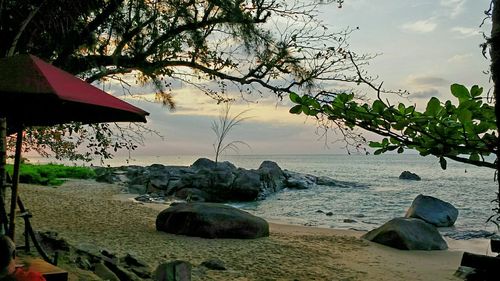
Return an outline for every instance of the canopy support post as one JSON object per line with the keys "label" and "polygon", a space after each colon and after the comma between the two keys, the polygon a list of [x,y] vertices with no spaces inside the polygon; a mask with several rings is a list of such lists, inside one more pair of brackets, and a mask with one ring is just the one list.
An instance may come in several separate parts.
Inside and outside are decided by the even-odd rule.
{"label": "canopy support post", "polygon": [[0,119],[0,234],[5,234],[8,226],[8,222],[7,215],[5,207],[6,189],[6,164],[7,152],[6,148],[7,122],[6,118],[2,117]]}
{"label": "canopy support post", "polygon": [[9,225],[8,236],[14,240],[15,232],[15,218],[18,195],[19,172],[20,168],[21,156],[23,137],[23,130],[22,125],[17,132],[16,143],[15,155],[13,172],[12,187],[11,186],[12,192],[10,210]]}

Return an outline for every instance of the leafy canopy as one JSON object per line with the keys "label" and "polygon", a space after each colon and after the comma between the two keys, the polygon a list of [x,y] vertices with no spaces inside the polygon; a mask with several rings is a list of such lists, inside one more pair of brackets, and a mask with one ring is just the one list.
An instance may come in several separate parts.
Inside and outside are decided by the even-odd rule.
{"label": "leafy canopy", "polygon": [[[229,90],[246,97],[267,93],[272,93],[279,97],[298,91],[319,91],[330,82],[356,82],[358,78],[349,71],[353,68],[352,57],[347,57],[346,52],[349,48],[347,41],[351,29],[332,31],[322,23],[318,16],[321,5],[336,3],[342,5],[342,0],[117,0],[96,0],[80,1],[58,0],[45,1],[33,0],[4,0],[0,7],[0,57],[9,56],[18,53],[32,53],[90,82],[101,81],[115,81],[127,95],[133,85],[153,85],[156,90],[155,101],[172,108],[176,105],[170,92],[180,85],[190,85],[215,99],[223,99]],[[94,154],[112,157],[108,152],[116,148],[133,149],[141,138],[141,134],[127,132],[128,128],[119,128],[117,133],[106,131],[92,140],[84,141],[77,135],[87,135],[104,130],[99,125],[86,129],[78,126],[61,130],[30,134],[60,136],[60,141],[56,142],[43,138],[32,138],[31,143],[35,146],[51,149],[57,156],[71,155],[75,158],[87,159]],[[95,148],[90,154],[74,154],[80,146]],[[354,56],[357,63],[362,64],[372,56]],[[133,125],[132,130],[144,131],[142,125]]]}
{"label": "leafy canopy", "polygon": [[470,90],[459,84],[454,84],[450,87],[452,95],[458,100],[457,106],[449,100],[442,102],[436,97],[431,98],[428,102],[424,111],[417,111],[415,106],[407,106],[402,103],[391,105],[381,99],[376,99],[370,104],[356,100],[354,94],[342,93],[333,96],[314,96],[306,95],[300,96],[294,92],[289,95],[291,101],[296,104],[290,109],[290,113],[297,114],[303,114],[321,119],[325,117],[328,121],[335,122],[343,131],[352,131],[356,126],[385,137],[380,141],[373,141],[369,143],[369,147],[376,148],[373,154],[379,154],[389,151],[396,151],[401,154],[406,149],[416,149],[422,156],[433,155],[438,157],[442,168],[446,170],[447,158],[462,162],[495,169],[495,164],[491,158],[484,158],[498,151],[498,140],[494,107],[484,101],[483,88],[474,85]]}

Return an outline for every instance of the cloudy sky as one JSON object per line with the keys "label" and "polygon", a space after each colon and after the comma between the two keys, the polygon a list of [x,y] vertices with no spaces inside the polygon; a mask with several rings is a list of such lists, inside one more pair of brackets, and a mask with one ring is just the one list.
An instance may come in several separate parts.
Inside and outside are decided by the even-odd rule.
{"label": "cloudy sky", "polygon": [[[334,5],[323,7],[321,16],[332,28],[360,27],[352,36],[350,42],[352,50],[362,53],[374,53],[381,54],[367,67],[370,72],[379,76],[386,88],[408,90],[413,94],[403,102],[421,105],[433,95],[443,99],[452,99],[448,87],[453,83],[460,83],[469,86],[477,84],[489,89],[488,75],[483,73],[488,70],[488,60],[482,57],[480,45],[483,41],[482,31],[489,33],[490,25],[479,28],[484,16],[484,11],[488,9],[489,0],[346,0],[343,8],[339,9]],[[317,134],[314,121],[288,113],[289,105],[270,97],[265,97],[256,104],[243,104],[233,109],[235,113],[248,109],[247,117],[252,117],[235,129],[229,137],[230,140],[243,140],[251,146],[251,150],[242,147],[240,154],[327,154],[344,153],[343,144],[334,142],[339,137],[331,133],[326,140]],[[213,144],[215,137],[210,128],[219,111],[214,102],[201,93],[187,87],[181,88],[174,93],[178,108],[174,113],[159,105],[135,101],[134,103],[152,113],[147,124],[162,134],[166,140],[155,137],[147,137],[145,147],[139,148],[133,155],[159,156],[166,155],[213,155]]]}

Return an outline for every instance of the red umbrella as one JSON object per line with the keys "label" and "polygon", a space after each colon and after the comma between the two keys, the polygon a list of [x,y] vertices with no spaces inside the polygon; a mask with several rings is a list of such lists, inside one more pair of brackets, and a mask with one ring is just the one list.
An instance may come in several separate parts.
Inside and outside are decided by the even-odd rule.
{"label": "red umbrella", "polygon": [[130,121],[135,122],[146,122],[147,112],[106,93],[95,87],[52,65],[47,63],[32,55],[19,55],[12,57],[0,59],[0,116],[9,118],[9,127],[18,126],[38,126],[60,124],[75,121],[87,123]]}
{"label": "red umbrella", "polygon": [[[128,121],[133,122],[146,122],[145,116],[150,114],[141,109],[110,95],[99,89],[50,64],[32,55],[19,55],[11,57],[0,59],[0,118],[6,118],[9,132],[18,131],[12,190],[9,235],[14,236],[14,216],[17,199],[17,189],[22,139],[22,129],[28,126],[45,126],[73,122],[91,123]],[[0,182],[1,189],[4,183]]]}

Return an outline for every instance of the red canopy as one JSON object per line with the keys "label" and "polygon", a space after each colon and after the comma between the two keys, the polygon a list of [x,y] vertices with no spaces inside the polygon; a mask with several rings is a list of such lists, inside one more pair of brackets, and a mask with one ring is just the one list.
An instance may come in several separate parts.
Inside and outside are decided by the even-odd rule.
{"label": "red canopy", "polygon": [[129,121],[134,122],[146,122],[145,116],[150,114],[99,89],[68,73],[31,55],[18,55],[12,57],[0,59],[0,116],[7,117],[10,128],[17,127],[52,125],[75,121],[86,123],[111,122]]}

